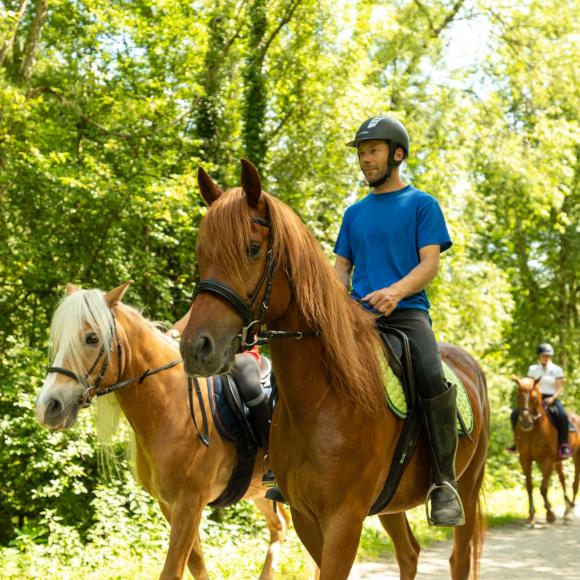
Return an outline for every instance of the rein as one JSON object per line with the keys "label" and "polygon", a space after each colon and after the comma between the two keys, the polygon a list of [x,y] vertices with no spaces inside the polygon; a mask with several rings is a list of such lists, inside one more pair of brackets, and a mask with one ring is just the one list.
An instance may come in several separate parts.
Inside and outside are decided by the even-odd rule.
{"label": "rein", "polygon": [[[525,431],[530,431],[534,428],[535,422],[544,416],[546,407],[542,400],[542,408],[544,409],[541,413],[536,412],[536,409],[530,409],[529,404],[530,396],[529,398],[529,393],[524,393],[524,407],[520,411],[518,418],[520,423],[520,427]],[[523,423],[526,417],[531,423],[531,427],[524,427]]]}
{"label": "rein", "polygon": [[[204,292],[214,294],[226,300],[240,315],[243,323],[240,334],[235,337],[240,339],[240,352],[250,350],[253,346],[267,344],[270,340],[292,338],[299,340],[306,337],[315,337],[320,335],[319,331],[280,331],[262,330],[270,303],[274,276],[277,268],[273,255],[273,242],[272,223],[269,218],[251,217],[252,222],[267,228],[271,231],[269,239],[265,266],[258,284],[249,300],[245,300],[233,289],[225,283],[212,279],[202,280],[195,286],[192,297],[192,302],[197,295]],[[264,296],[257,316],[254,315],[254,304],[265,283],[265,289]]]}

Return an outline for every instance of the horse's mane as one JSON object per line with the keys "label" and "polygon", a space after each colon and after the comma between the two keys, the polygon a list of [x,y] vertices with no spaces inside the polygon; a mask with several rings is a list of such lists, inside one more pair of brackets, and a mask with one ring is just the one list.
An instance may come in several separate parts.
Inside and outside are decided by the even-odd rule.
{"label": "horse's mane", "polygon": [[[56,366],[64,366],[83,377],[88,369],[82,355],[84,348],[84,335],[88,327],[97,334],[104,348],[104,355],[110,359],[115,339],[115,325],[112,312],[107,303],[103,292],[98,289],[81,289],[64,297],[54,313],[50,331],[50,358]],[[121,409],[115,395],[109,395],[104,397],[95,397],[92,408],[98,440],[105,447],[111,447],[121,418]],[[118,320],[120,314],[135,327],[149,328],[156,332],[160,338],[174,344],[172,340],[157,329],[159,325],[144,318],[138,310],[125,304],[118,304],[115,308]],[[130,360],[133,353],[132,344],[123,325],[117,320],[116,327],[123,345],[123,355],[126,361]],[[102,455],[104,467],[108,470],[116,463],[113,453],[105,450]],[[130,445],[133,445],[133,433],[131,429]]]}
{"label": "horse's mane", "polygon": [[[272,224],[274,258],[279,267],[283,267],[290,281],[299,311],[310,329],[321,331],[317,341],[330,386],[364,407],[370,413],[374,413],[384,406],[381,373],[377,353],[380,348],[372,316],[351,299],[316,240],[299,218],[289,207],[275,197],[263,192],[262,196],[267,206]],[[252,265],[245,252],[252,228],[250,209],[242,190],[238,188],[226,192],[212,204],[201,226],[198,248],[198,257],[221,265],[240,286]]]}

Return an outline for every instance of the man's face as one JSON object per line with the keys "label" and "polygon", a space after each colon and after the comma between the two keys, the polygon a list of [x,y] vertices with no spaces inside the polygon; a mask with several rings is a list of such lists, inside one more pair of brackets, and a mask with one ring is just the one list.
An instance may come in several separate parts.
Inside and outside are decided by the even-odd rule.
{"label": "man's face", "polygon": [[379,140],[371,140],[361,142],[358,147],[358,155],[361,168],[368,182],[371,183],[384,176],[388,168],[388,163],[389,147],[385,141]]}

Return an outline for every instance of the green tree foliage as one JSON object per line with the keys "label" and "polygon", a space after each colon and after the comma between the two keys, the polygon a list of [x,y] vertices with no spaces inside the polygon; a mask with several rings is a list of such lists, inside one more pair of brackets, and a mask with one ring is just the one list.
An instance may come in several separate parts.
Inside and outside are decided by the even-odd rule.
{"label": "green tree foliage", "polygon": [[[166,1],[70,0],[8,0],[0,3],[0,450],[2,479],[0,543],[36,527],[75,526],[83,540],[100,507],[96,456],[90,422],[83,420],[74,433],[47,434],[36,425],[32,409],[45,372],[47,327],[65,283],[107,289],[129,278],[136,280],[129,300],[156,320],[178,320],[186,310],[195,276],[194,254],[198,224],[204,210],[195,185],[195,170],[202,163],[225,188],[239,184],[239,157],[248,157],[260,167],[267,189],[296,209],[330,255],[344,208],[365,192],[354,151],[344,146],[366,116],[395,113],[410,129],[413,150],[403,176],[440,199],[450,225],[455,246],[443,258],[441,275],[430,289],[435,329],[441,339],[463,345],[482,360],[490,379],[497,429],[493,450],[507,437],[508,373],[525,371],[540,340],[553,340],[570,375],[578,365],[579,210],[577,45],[578,3],[530,2],[515,6],[472,0],[398,0],[394,2],[309,0]],[[449,43],[458,22],[480,18],[491,28],[489,57],[475,70],[449,71]],[[497,458],[492,468],[498,474],[504,460]]]}

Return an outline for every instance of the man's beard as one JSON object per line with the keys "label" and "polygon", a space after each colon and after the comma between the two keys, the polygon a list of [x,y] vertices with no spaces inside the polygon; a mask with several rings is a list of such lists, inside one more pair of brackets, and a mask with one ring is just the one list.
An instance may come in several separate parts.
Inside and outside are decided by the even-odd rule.
{"label": "man's beard", "polygon": [[372,188],[378,187],[384,183],[387,179],[389,179],[392,173],[393,167],[389,165],[385,171],[383,175],[372,181],[367,178],[365,173],[365,178],[367,179],[368,185]]}

